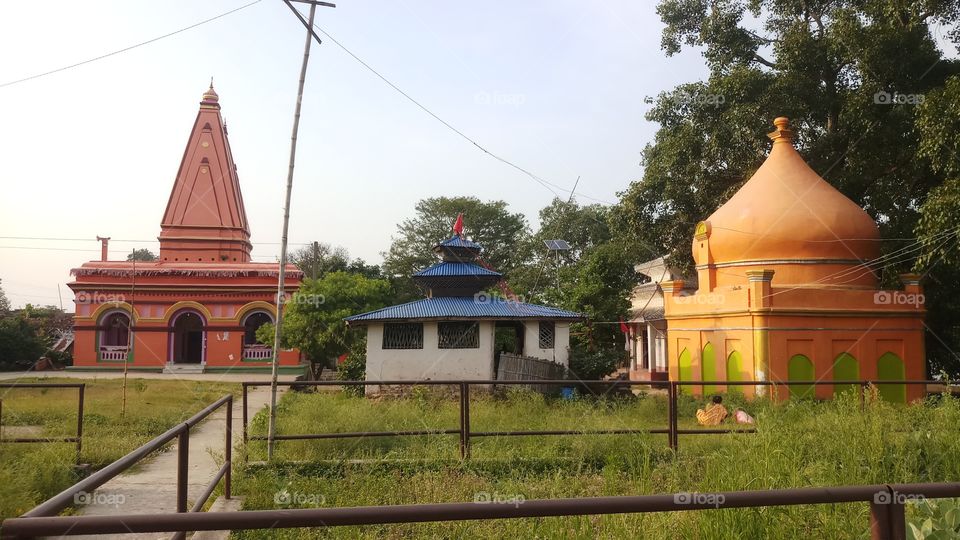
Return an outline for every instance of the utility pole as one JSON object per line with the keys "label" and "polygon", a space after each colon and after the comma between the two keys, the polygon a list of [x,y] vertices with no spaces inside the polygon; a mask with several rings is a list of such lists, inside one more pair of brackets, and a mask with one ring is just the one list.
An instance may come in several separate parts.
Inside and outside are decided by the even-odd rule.
{"label": "utility pole", "polygon": [[[279,364],[285,295],[285,269],[287,261],[288,230],[291,198],[302,98],[312,39],[320,40],[313,29],[316,9],[318,5],[335,8],[335,4],[311,0],[283,0],[307,29],[307,33],[299,79],[292,131],[289,164],[286,186],[279,269],[275,329],[272,359],[271,390],[270,410],[268,432],[267,460],[272,461],[274,451],[277,391]],[[292,1],[310,4],[308,20],[304,20],[299,11],[292,5]]]}

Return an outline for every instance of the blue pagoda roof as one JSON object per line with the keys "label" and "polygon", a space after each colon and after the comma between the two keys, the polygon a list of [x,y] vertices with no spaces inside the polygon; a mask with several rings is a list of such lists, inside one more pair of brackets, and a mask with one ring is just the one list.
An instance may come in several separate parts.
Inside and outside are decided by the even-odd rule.
{"label": "blue pagoda roof", "polygon": [[448,320],[465,319],[539,319],[562,320],[579,320],[585,317],[578,313],[540,305],[509,301],[498,298],[471,296],[449,296],[428,298],[389,307],[345,318],[346,322],[361,322],[436,319]]}
{"label": "blue pagoda roof", "polygon": [[450,238],[441,242],[438,246],[446,247],[463,248],[478,250],[482,250],[482,246],[474,242],[461,237],[457,235],[455,235]]}
{"label": "blue pagoda roof", "polygon": [[466,276],[490,276],[499,277],[503,274],[485,268],[477,264],[468,262],[464,262],[442,261],[413,274],[413,277]]}

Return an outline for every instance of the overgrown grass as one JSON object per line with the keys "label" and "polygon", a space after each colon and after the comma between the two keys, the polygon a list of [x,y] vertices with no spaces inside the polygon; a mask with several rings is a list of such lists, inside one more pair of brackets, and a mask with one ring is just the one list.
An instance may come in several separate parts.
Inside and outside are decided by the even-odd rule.
{"label": "overgrown grass", "polygon": [[[473,501],[485,493],[505,499],[695,492],[901,482],[951,481],[960,479],[960,439],[957,435],[960,402],[947,396],[907,407],[871,400],[865,411],[851,395],[829,402],[750,403],[747,408],[758,420],[756,434],[681,436],[679,453],[666,449],[666,435],[632,436],[606,435],[474,438],[473,460],[457,461],[457,436],[414,437],[361,440],[278,442],[279,459],[308,461],[290,465],[252,466],[238,477],[237,490],[246,496],[245,509]],[[755,509],[737,509],[653,514],[481,521],[452,523],[237,532],[239,538],[404,538],[423,537],[610,538],[633,537],[728,538],[867,538],[869,521],[866,503]],[[282,402],[278,433],[442,428],[458,426],[457,401],[426,395],[375,401],[336,394],[287,393]],[[471,404],[472,430],[531,429],[588,429],[666,426],[666,400],[656,395],[629,401],[609,402],[585,400],[574,402],[546,400],[536,395],[519,393],[504,399],[476,395]],[[681,398],[680,410],[686,424],[698,404],[692,397]],[[346,460],[363,458],[399,458],[371,464]],[[265,418],[254,418],[253,432],[263,431]]]}
{"label": "overgrown grass", "polygon": [[[79,463],[90,464],[93,469],[107,465],[187,418],[226,393],[237,393],[239,385],[176,380],[135,379],[128,380],[126,413],[121,417],[121,379],[111,379],[91,381],[75,379],[23,379],[18,382],[86,382],[83,447]],[[31,443],[27,444],[0,444],[0,519],[21,514],[76,482],[80,477],[75,469],[76,457],[74,443]],[[11,438],[9,426],[38,426],[39,434],[29,436],[66,437],[76,434],[77,389],[68,388],[34,389],[13,389],[1,388],[0,392],[3,402],[2,422],[6,438]]]}

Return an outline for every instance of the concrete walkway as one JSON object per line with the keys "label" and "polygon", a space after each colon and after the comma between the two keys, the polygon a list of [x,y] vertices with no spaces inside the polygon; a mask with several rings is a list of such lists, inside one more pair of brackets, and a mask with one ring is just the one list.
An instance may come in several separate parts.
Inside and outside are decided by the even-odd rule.
{"label": "concrete walkway", "polygon": [[[177,444],[173,442],[167,451],[146,460],[97,489],[94,494],[87,496],[87,503],[78,505],[78,515],[102,515],[164,513],[176,513]],[[222,463],[225,439],[225,409],[221,408],[200,424],[191,429],[189,443],[188,510],[200,495],[219,469],[218,462]],[[250,419],[263,408],[269,406],[270,396],[270,387],[253,387],[248,390],[249,412]],[[242,440],[242,400],[237,398],[233,407],[233,443],[235,448]],[[153,534],[80,536],[70,538],[170,538],[170,533]],[[281,393],[287,389],[281,386],[277,391]]]}

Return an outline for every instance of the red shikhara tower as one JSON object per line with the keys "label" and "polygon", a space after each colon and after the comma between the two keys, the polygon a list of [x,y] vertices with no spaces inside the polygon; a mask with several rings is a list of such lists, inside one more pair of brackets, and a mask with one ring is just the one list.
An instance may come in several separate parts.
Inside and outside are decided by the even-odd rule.
{"label": "red shikhara tower", "polygon": [[[237,173],[220,110],[219,99],[211,84],[203,96],[161,223],[159,260],[150,262],[108,261],[105,239],[102,260],[88,262],[70,272],[77,278],[69,284],[76,297],[74,369],[122,369],[126,361],[130,369],[181,371],[241,371],[269,369],[273,350],[257,341],[256,329],[274,319],[278,264],[251,262],[250,232]],[[285,290],[288,296],[298,288],[303,275],[294,265],[286,266]],[[289,370],[301,370],[298,350],[284,350],[280,352],[281,364]]]}

